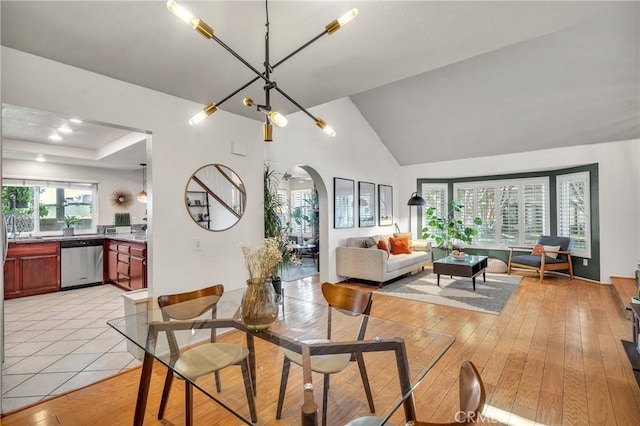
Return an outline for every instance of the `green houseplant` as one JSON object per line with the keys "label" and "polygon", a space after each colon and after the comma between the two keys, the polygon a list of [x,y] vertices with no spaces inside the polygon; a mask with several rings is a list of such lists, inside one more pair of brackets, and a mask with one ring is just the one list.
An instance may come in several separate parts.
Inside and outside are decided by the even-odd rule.
{"label": "green houseplant", "polygon": [[283,201],[278,198],[277,189],[278,191],[278,172],[265,163],[263,172],[264,184],[264,238],[274,238],[282,254],[281,259],[276,263],[272,269],[272,282],[277,294],[281,294],[281,283],[280,274],[288,267],[294,264],[298,264],[299,260],[291,245],[282,220],[282,214],[285,208]]}
{"label": "green houseplant", "polygon": [[[446,250],[448,254],[462,243],[472,244],[474,238],[478,233],[477,229],[473,226],[469,226],[465,225],[462,219],[456,217],[456,213],[461,212],[464,206],[453,200],[450,203],[450,208],[446,216],[439,216],[434,207],[428,208],[425,213],[425,222],[427,226],[422,229],[422,238],[435,240],[436,244],[440,247]],[[473,220],[473,225],[477,226],[482,225],[482,219],[476,216]]]}
{"label": "green houseplant", "polygon": [[68,236],[74,235],[74,230],[73,226],[78,223],[80,222],[80,218],[74,215],[68,216],[70,215],[66,215],[63,220],[67,228],[63,228],[63,235]]}

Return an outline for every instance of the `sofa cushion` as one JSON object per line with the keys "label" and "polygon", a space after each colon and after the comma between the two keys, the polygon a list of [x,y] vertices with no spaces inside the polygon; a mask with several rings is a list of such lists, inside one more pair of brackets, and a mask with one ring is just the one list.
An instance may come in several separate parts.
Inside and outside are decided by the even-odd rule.
{"label": "sofa cushion", "polygon": [[410,254],[411,250],[409,244],[409,239],[406,237],[392,237],[389,239],[391,247],[391,253],[396,254]]}
{"label": "sofa cushion", "polygon": [[363,242],[362,248],[370,248],[378,245],[375,239],[371,237],[367,237]]}
{"label": "sofa cushion", "polygon": [[384,250],[388,253],[390,253],[390,250],[385,239],[380,239],[377,244],[378,249],[383,250]]}
{"label": "sofa cushion", "polygon": [[359,248],[363,247],[363,244],[365,240],[370,237],[353,237],[347,239],[345,245],[347,247],[359,247]]}
{"label": "sofa cushion", "polygon": [[413,237],[411,232],[406,232],[404,233],[394,233],[393,236],[396,237],[405,237],[409,240],[411,240]]}
{"label": "sofa cushion", "polygon": [[421,261],[428,262],[430,258],[429,254],[425,252],[413,252],[410,254],[390,254],[387,263],[387,270],[388,272],[397,270],[417,263]]}
{"label": "sofa cushion", "polygon": [[[514,256],[512,259],[512,263],[526,265],[534,267],[541,267],[541,256],[529,255],[521,255],[519,256]],[[564,260],[551,258],[547,256],[545,259],[545,263],[547,264],[562,263],[567,262]]]}
{"label": "sofa cushion", "polygon": [[532,250],[531,255],[534,255],[541,256],[543,252],[543,247],[545,247],[541,244],[535,244]]}

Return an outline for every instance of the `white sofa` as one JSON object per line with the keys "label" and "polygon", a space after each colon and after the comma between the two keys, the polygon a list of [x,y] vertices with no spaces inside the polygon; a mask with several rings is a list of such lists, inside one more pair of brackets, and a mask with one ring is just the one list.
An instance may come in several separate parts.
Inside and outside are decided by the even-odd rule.
{"label": "white sofa", "polygon": [[336,267],[337,275],[348,278],[355,278],[377,282],[380,288],[384,282],[419,269],[423,270],[425,265],[432,262],[431,243],[424,240],[411,240],[410,245],[412,250],[411,254],[388,254],[386,250],[378,249],[377,245],[366,249],[365,240],[372,238],[377,242],[383,238],[387,241],[391,235],[379,235],[371,237],[362,237],[348,238],[344,246],[336,247]]}

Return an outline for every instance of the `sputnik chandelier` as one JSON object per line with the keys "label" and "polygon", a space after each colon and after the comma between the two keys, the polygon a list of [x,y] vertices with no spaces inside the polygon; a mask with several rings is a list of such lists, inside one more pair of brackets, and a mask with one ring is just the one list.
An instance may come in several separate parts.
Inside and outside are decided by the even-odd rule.
{"label": "sputnik chandelier", "polygon": [[265,83],[264,87],[265,101],[264,105],[257,104],[250,98],[244,98],[243,103],[249,107],[255,106],[257,110],[265,114],[265,123],[263,127],[263,141],[272,141],[272,123],[283,128],[287,123],[287,117],[272,108],[270,101],[271,90],[275,90],[283,96],[313,120],[324,132],[333,137],[336,133],[324,120],[313,115],[280,88],[271,77],[273,70],[302,50],[323,36],[332,34],[356,17],[358,12],[355,8],[328,24],[322,32],[274,64],[270,64],[269,51],[269,29],[268,6],[267,0],[265,0],[266,23],[264,72],[259,71],[217,37],[211,27],[174,1],[170,0],[167,3],[167,8],[203,36],[216,42],[256,74],[254,78],[225,97],[218,101],[212,102],[196,115],[189,120],[189,124],[194,126],[215,112],[219,106],[261,78]]}

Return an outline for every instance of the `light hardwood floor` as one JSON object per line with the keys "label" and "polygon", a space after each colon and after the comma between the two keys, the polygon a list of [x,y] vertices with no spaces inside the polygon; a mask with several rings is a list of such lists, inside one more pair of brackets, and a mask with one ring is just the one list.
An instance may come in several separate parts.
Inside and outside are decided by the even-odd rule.
{"label": "light hardwood floor", "polygon": [[[640,425],[640,392],[619,339],[630,339],[631,325],[622,312],[610,286],[550,276],[541,284],[529,274],[523,280],[500,315],[485,314],[375,294],[372,315],[450,333],[456,337],[456,342],[416,391],[417,413],[422,420],[451,422],[458,405],[457,377],[460,363],[466,359],[472,360],[481,372],[487,391],[488,414],[503,424],[520,425],[533,424],[556,425]],[[2,417],[2,425],[131,425],[139,369]],[[165,421],[155,419],[164,373],[163,368],[155,368],[145,425],[183,425],[182,397],[180,389],[175,389],[170,399]],[[238,424],[236,420],[196,391],[195,400],[195,424]],[[322,300],[318,277],[283,284],[287,294],[298,297]],[[280,372],[278,365],[271,376],[261,377],[266,391],[276,390]],[[261,423],[274,417],[275,406],[258,413]],[[393,420],[396,425],[403,423],[401,413]],[[330,424],[338,424],[341,419],[334,417]],[[363,400],[364,396],[357,393],[353,399]],[[271,419],[267,424],[286,424]]]}

